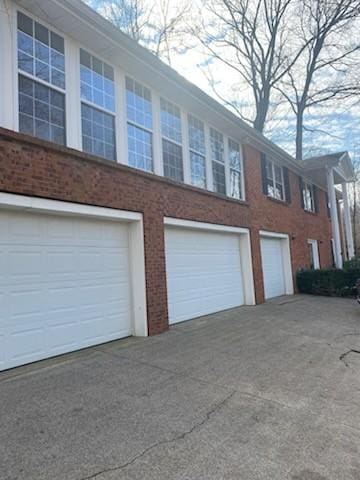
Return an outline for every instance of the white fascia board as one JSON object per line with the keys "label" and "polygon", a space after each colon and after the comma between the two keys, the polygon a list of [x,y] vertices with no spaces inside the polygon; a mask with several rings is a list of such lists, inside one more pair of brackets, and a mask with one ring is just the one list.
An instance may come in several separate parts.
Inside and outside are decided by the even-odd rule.
{"label": "white fascia board", "polygon": [[284,233],[268,231],[264,230],[260,230],[259,232],[260,236],[271,237],[275,238],[288,239],[289,237],[289,235]]}
{"label": "white fascia board", "polygon": [[172,226],[182,228],[197,229],[211,231],[228,233],[243,234],[248,234],[249,230],[248,228],[228,226],[225,225],[208,223],[195,221],[180,219],[168,217],[164,217],[164,222],[165,226]]}
{"label": "white fascia board", "polygon": [[16,209],[36,211],[46,213],[88,216],[103,219],[110,219],[129,222],[136,221],[142,221],[142,214],[137,212],[133,212],[108,208],[62,201],[39,198],[37,197],[25,196],[0,192],[0,208]]}

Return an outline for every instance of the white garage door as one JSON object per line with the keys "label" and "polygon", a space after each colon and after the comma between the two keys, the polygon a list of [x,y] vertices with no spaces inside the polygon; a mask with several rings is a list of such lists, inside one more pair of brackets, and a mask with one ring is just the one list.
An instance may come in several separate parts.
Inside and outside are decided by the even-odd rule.
{"label": "white garage door", "polygon": [[283,257],[282,240],[274,238],[261,238],[261,247],[262,265],[264,282],[265,296],[266,299],[279,296],[284,295],[286,290],[285,287],[284,264]]}
{"label": "white garage door", "polygon": [[40,214],[2,211],[0,217],[0,370],[130,335],[130,294],[128,240],[128,227],[124,224],[81,217],[65,217]]}
{"label": "white garage door", "polygon": [[169,322],[171,324],[245,304],[242,281],[239,236],[234,234],[213,233],[189,229],[174,228],[168,227],[165,232],[167,284],[168,294]]}

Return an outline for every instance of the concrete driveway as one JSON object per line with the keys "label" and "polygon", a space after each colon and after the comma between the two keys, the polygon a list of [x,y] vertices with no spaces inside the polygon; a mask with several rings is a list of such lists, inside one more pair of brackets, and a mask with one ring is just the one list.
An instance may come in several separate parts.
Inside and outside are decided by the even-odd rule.
{"label": "concrete driveway", "polygon": [[360,355],[352,350],[360,350],[360,309],[353,300],[300,296],[280,298],[257,307],[244,307],[178,325],[165,334],[147,339],[127,339],[0,374],[0,480],[91,480],[139,479],[143,480],[254,479],[329,480],[360,479]]}

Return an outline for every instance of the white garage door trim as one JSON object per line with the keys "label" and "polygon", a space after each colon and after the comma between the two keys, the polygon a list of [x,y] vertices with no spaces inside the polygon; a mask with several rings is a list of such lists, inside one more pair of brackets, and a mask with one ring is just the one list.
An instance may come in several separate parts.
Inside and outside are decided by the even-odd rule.
{"label": "white garage door trim", "polygon": [[101,207],[59,201],[19,195],[0,192],[0,209],[13,209],[32,212],[66,216],[82,216],[116,221],[129,224],[130,243],[130,275],[132,298],[132,334],[136,336],[148,336],[145,272],[144,249],[143,218],[141,213],[133,212]]}
{"label": "white garage door trim", "polygon": [[222,225],[174,218],[170,217],[164,217],[164,226],[169,226],[213,232],[238,234],[240,242],[240,254],[242,266],[242,274],[244,297],[244,305],[255,305],[255,292],[253,275],[252,260],[250,233],[249,229],[245,228]]}
{"label": "white garage door trim", "polygon": [[294,292],[293,278],[292,269],[290,247],[290,242],[289,235],[287,234],[277,232],[273,232],[261,230],[259,233],[261,238],[262,237],[272,238],[281,240],[282,254],[283,266],[284,270],[285,292],[286,295],[292,295]]}

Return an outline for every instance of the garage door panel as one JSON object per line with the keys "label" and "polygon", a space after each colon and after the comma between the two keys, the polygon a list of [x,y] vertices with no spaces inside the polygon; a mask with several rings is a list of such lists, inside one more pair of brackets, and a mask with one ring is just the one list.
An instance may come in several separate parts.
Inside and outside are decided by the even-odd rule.
{"label": "garage door panel", "polygon": [[261,238],[261,250],[265,297],[267,299],[283,295],[286,293],[285,282],[285,278],[282,239],[274,238]]}
{"label": "garage door panel", "polygon": [[237,235],[176,228],[167,228],[165,233],[166,255],[167,284],[168,294],[169,318],[170,324],[207,314],[244,304],[241,268],[239,239]]}
{"label": "garage door panel", "polygon": [[90,219],[8,211],[1,211],[0,215],[1,239],[0,298],[3,314],[0,320],[0,351],[5,352],[1,358],[0,368],[8,368],[69,351],[126,336],[131,334],[131,306],[128,239],[129,235],[127,224]]}

